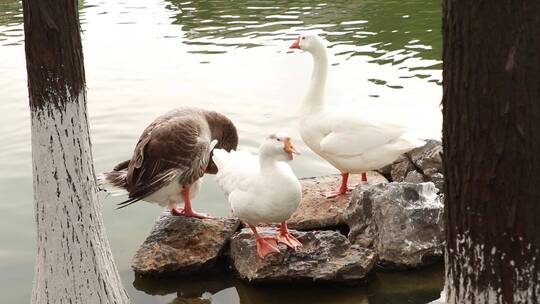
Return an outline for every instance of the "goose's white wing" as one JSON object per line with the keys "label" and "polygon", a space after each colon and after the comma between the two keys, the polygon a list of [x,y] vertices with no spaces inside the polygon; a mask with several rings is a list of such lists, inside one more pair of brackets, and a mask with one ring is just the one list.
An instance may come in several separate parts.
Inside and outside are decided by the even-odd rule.
{"label": "goose's white wing", "polygon": [[213,159],[218,169],[216,176],[216,180],[218,184],[227,195],[236,190],[241,190],[245,191],[248,187],[248,184],[252,177],[259,173],[259,164],[258,157],[246,151],[232,151],[228,152],[221,149],[214,149],[213,154]]}
{"label": "goose's white wing", "polygon": [[361,116],[339,115],[331,115],[326,122],[328,123],[330,132],[320,141],[320,147],[323,152],[339,156],[350,157],[359,155],[371,149],[388,143],[398,138],[407,132],[407,128],[403,126],[386,123],[373,120]]}

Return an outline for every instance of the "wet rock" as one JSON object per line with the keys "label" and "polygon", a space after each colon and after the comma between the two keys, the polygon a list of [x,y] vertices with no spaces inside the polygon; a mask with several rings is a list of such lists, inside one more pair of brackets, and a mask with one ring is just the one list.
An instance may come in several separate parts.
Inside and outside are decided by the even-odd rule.
{"label": "wet rock", "polygon": [[177,216],[173,216],[166,212],[161,215],[156,222],[150,234],[138,250],[133,259],[132,267],[136,273],[150,275],[185,274],[207,270],[211,269],[220,256],[233,233],[237,231],[240,223],[237,219],[225,219],[221,218],[200,220],[199,219]]}
{"label": "wet rock", "polygon": [[352,243],[375,249],[380,259],[379,264],[389,268],[414,268],[430,264],[442,258],[444,237],[443,210],[442,195],[437,195],[438,191],[432,183],[402,183],[392,182],[392,183],[373,185],[361,185],[354,191],[350,207],[345,216],[346,221],[350,228],[349,239]]}
{"label": "wet rock", "polygon": [[390,172],[393,182],[411,182],[415,183],[432,181],[438,189],[442,191],[444,187],[444,177],[442,173],[442,155],[443,149],[440,141],[429,139],[424,146],[414,149],[409,152],[404,154],[393,163]]}
{"label": "wet rock", "polygon": [[[278,245],[282,252],[268,255],[264,260],[257,255],[255,238],[249,229],[244,229],[231,239],[231,256],[234,266],[242,278],[252,281],[261,282],[290,281],[318,281],[351,282],[363,281],[372,269],[376,262],[376,255],[374,251],[357,245],[351,245],[346,237],[335,231],[311,231],[307,232],[291,231],[305,247],[296,252],[287,248],[282,244]],[[263,228],[258,231],[263,236],[276,236],[277,230],[272,228]]]}
{"label": "wet rock", "polygon": [[[289,228],[300,230],[307,230],[336,227],[344,225],[343,212],[348,207],[351,196],[350,192],[349,194],[329,199],[325,198],[325,193],[331,191],[337,190],[341,182],[341,175],[327,175],[327,176],[304,178],[300,180],[302,185],[303,193],[303,198],[297,210],[288,222]],[[387,182],[386,178],[379,173],[375,172],[368,172],[368,182],[372,184]],[[350,185],[360,183],[360,175],[351,175],[349,181]]]}

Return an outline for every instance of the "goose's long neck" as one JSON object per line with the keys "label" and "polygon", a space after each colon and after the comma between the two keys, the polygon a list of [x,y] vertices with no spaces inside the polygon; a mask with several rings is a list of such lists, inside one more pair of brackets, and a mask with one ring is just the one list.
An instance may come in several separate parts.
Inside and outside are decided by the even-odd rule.
{"label": "goose's long neck", "polygon": [[325,91],[328,68],[328,60],[326,51],[324,47],[321,48],[312,53],[313,59],[313,68],[312,77],[309,89],[307,94],[303,102],[302,107],[302,113],[307,114],[321,111],[324,109],[325,101]]}

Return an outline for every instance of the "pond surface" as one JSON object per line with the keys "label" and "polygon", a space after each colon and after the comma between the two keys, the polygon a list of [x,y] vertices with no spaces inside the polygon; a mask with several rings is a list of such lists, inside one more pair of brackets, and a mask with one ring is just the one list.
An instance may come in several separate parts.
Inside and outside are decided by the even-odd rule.
{"label": "pond surface", "polygon": [[[311,59],[306,53],[289,51],[288,47],[299,33],[307,31],[326,37],[331,55],[327,95],[328,102],[353,107],[357,110],[376,108],[385,110],[389,120],[405,120],[423,137],[440,137],[441,64],[440,3],[432,0],[292,1],[219,1],[93,0],[80,3],[91,129],[96,170],[103,171],[129,156],[142,129],[157,116],[172,108],[183,105],[195,105],[223,112],[234,120],[240,132],[240,148],[255,150],[263,137],[278,130],[289,132],[303,153],[291,164],[299,177],[332,173],[336,171],[302,145],[297,128],[299,103],[307,89],[311,71]],[[121,199],[103,196],[105,221],[113,252],[124,282],[134,303],[184,303],[187,298],[203,297],[214,303],[425,303],[438,297],[442,282],[442,268],[437,266],[414,273],[378,272],[371,283],[363,287],[348,287],[327,285],[283,286],[251,286],[239,281],[225,272],[199,277],[158,281],[136,278],[130,269],[131,258],[146,236],[161,209],[142,202],[117,212],[113,205]],[[0,173],[0,189],[2,196],[0,207],[0,297],[2,303],[25,303],[29,301],[33,273],[35,232],[33,214],[29,114],[27,96],[21,5],[20,1],[0,0]],[[202,192],[194,203],[198,210],[219,216],[228,215],[229,208],[224,197],[211,177],[206,177]]]}

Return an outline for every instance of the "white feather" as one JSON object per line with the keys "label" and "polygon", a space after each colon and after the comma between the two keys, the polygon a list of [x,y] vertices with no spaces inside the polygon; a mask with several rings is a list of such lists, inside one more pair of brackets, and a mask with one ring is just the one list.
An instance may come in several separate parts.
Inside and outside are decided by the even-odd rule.
{"label": "white feather", "polygon": [[216,175],[216,181],[223,191],[228,195],[236,189],[245,189],[250,178],[259,172],[259,162],[258,157],[247,151],[234,151],[228,152],[222,149],[215,149],[213,153],[213,159],[218,168],[218,172]]}
{"label": "white feather", "polygon": [[326,83],[328,64],[326,47],[320,38],[315,35],[304,35],[299,47],[311,54],[314,59],[314,67],[310,88],[302,105],[302,111],[300,125],[300,134],[307,146],[342,172],[351,173],[359,173],[380,168],[391,163],[402,154],[422,144],[422,141],[412,138],[407,127],[393,123],[385,122],[384,116],[366,107],[360,109],[348,108],[335,108],[325,105],[324,87]]}
{"label": "white feather", "polygon": [[215,149],[213,159],[219,169],[216,178],[218,184],[227,195],[233,214],[243,221],[253,225],[261,223],[279,223],[287,220],[297,208],[302,196],[300,183],[288,165],[282,161],[271,161],[261,165],[258,157],[246,151],[235,151],[227,152],[223,150]]}

